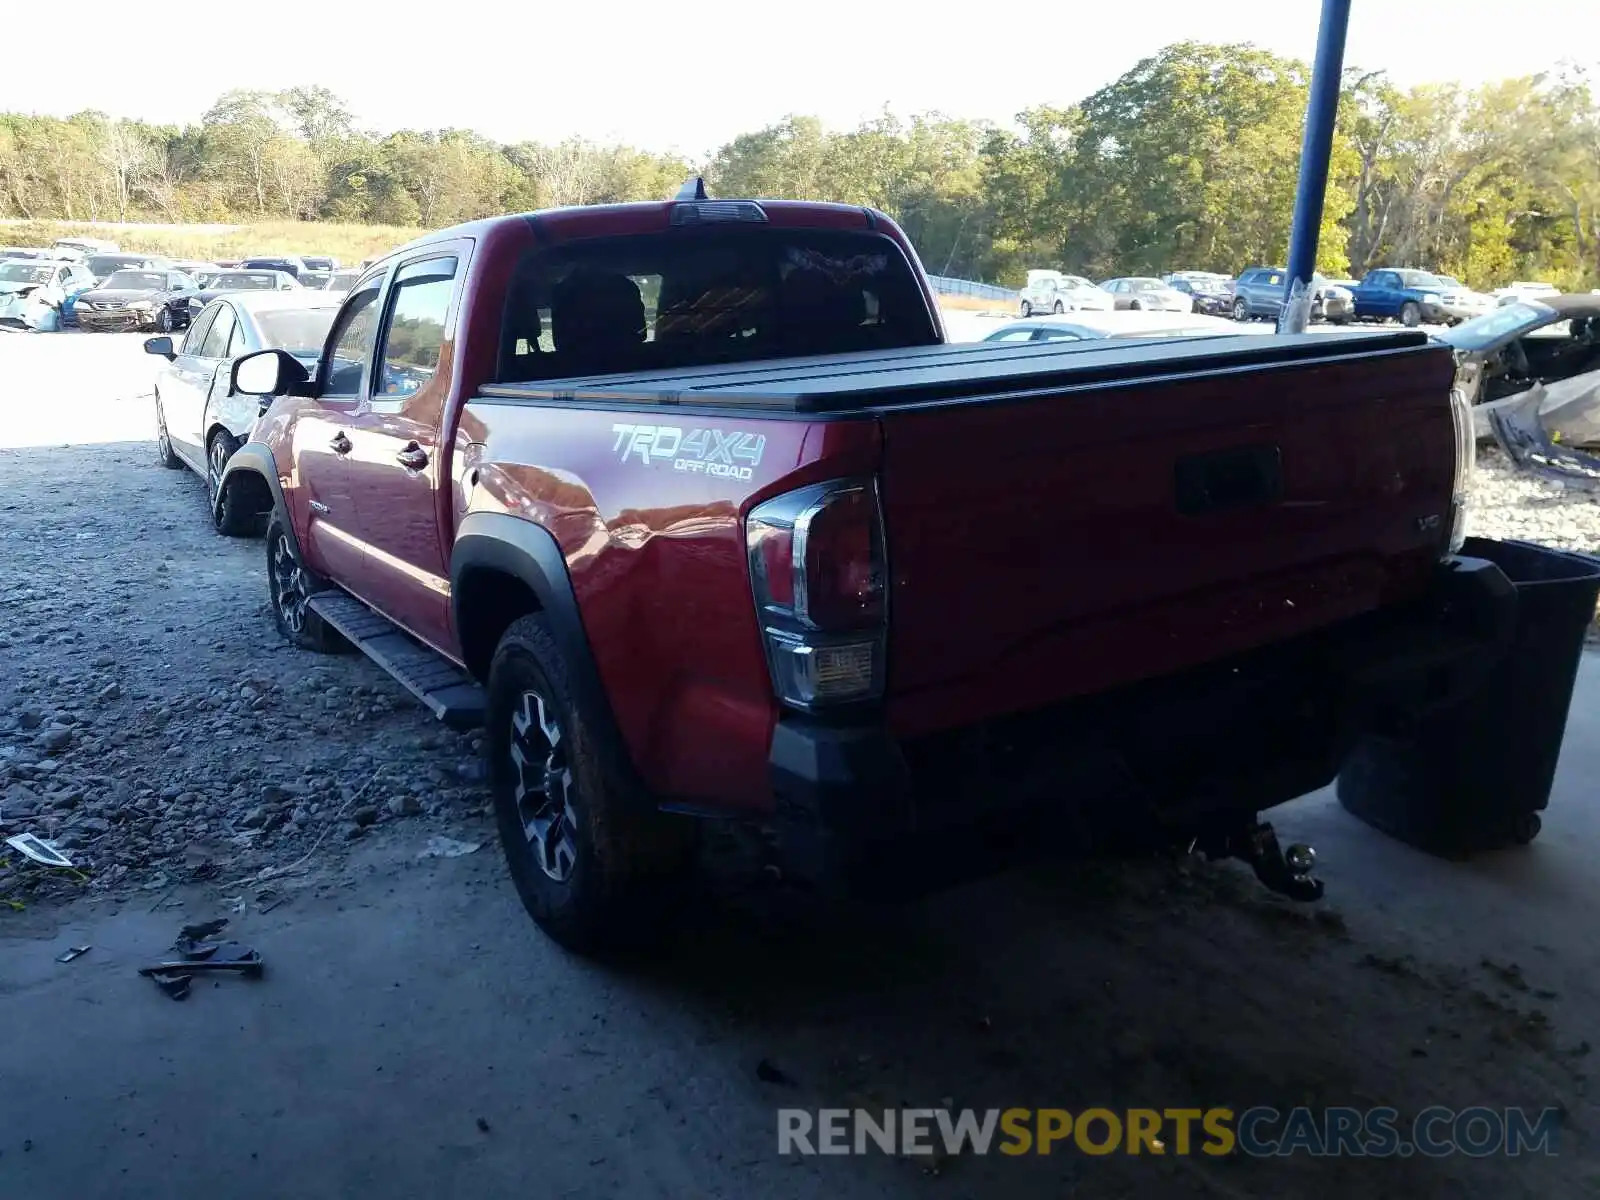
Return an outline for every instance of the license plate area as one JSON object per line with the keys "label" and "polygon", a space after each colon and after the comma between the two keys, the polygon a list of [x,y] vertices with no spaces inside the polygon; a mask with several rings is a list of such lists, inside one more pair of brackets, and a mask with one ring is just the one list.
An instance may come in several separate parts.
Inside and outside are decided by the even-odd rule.
{"label": "license plate area", "polygon": [[1281,450],[1276,444],[1258,444],[1188,456],[1177,461],[1174,470],[1175,496],[1178,511],[1185,516],[1197,516],[1215,512],[1275,504],[1282,496]]}

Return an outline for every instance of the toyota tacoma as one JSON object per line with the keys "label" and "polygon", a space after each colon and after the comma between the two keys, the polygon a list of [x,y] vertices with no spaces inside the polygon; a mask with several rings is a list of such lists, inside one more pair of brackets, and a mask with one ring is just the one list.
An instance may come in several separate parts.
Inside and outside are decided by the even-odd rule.
{"label": "toyota tacoma", "polygon": [[507,215],[432,233],[367,266],[343,303],[318,364],[266,350],[233,365],[233,388],[271,405],[227,465],[221,491],[266,516],[271,608],[285,638],[316,651],[358,646],[454,727],[485,726],[497,820],[511,875],[529,913],[566,945],[592,950],[641,927],[690,858],[704,820],[749,832],[784,872],[859,887],[928,887],[1041,846],[1099,853],[1180,844],[1246,859],[1267,885],[1307,899],[1321,893],[1304,851],[1286,855],[1259,814],[1331,781],[1360,730],[1405,721],[1470,684],[1476,661],[1503,631],[1506,582],[1491,562],[1458,554],[1473,440],[1448,349],[1415,332],[951,346],[916,253],[892,219],[866,208],[819,203],[713,200],[691,185],[676,200]]}

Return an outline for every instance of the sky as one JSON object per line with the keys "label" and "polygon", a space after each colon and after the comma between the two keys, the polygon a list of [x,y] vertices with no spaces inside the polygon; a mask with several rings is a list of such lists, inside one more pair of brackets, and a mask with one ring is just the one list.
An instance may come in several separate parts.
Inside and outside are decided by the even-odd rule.
{"label": "sky", "polygon": [[[581,137],[703,158],[732,137],[798,112],[816,115],[833,128],[848,128],[888,107],[900,115],[932,111],[1005,123],[1027,106],[1073,104],[1172,41],[1253,42],[1266,50],[1310,60],[1315,48],[1320,0],[1052,0],[981,6],[962,0],[803,0],[798,4],[707,4],[610,0],[603,4],[508,4],[501,0],[391,0],[194,4],[165,20],[123,0],[83,0],[70,9],[23,0],[3,18],[11,53],[0,56],[0,110],[65,115],[88,109],[160,123],[193,123],[223,90],[321,84],[346,100],[364,130],[467,128],[503,142]],[[1355,0],[1345,64],[1387,70],[1400,85],[1451,80],[1471,84],[1547,69],[1564,57],[1600,69],[1600,0],[1411,0]],[[57,53],[64,22],[96,30],[97,41]]]}

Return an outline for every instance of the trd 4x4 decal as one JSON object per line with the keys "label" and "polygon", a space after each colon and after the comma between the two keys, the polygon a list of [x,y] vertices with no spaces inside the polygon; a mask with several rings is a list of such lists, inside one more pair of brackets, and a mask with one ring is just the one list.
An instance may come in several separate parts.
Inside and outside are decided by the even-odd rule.
{"label": "trd 4x4 decal", "polygon": [[725,432],[719,429],[623,424],[612,425],[616,439],[613,449],[625,463],[634,458],[646,465],[670,463],[674,470],[747,481],[751,480],[754,468],[761,464],[766,436],[738,430]]}

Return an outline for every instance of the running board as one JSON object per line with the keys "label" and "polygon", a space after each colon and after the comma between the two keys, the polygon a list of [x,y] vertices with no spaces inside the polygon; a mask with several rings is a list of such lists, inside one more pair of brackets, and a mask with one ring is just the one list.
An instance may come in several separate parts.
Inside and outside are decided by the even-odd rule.
{"label": "running board", "polygon": [[432,711],[437,718],[452,729],[465,730],[480,727],[484,721],[485,699],[483,689],[464,671],[433,650],[415,641],[395,624],[349,594],[334,588],[313,595],[308,602],[310,609],[400,683]]}

